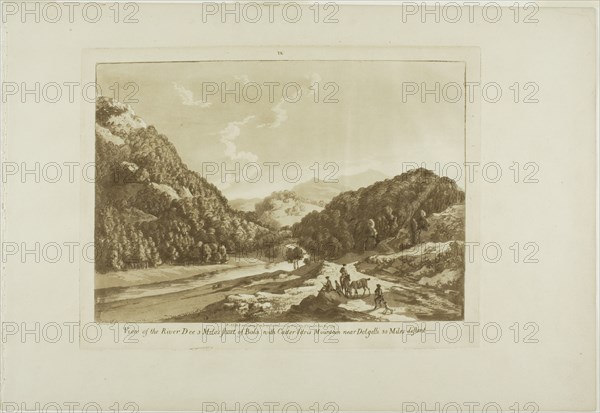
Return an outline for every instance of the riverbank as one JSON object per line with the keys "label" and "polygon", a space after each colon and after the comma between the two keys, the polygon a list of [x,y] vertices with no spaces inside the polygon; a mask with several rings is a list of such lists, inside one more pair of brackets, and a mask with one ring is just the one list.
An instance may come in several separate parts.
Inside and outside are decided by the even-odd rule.
{"label": "riverbank", "polygon": [[146,284],[152,284],[180,280],[198,275],[219,272],[240,267],[254,266],[266,263],[260,260],[249,258],[237,258],[225,264],[193,265],[183,266],[179,265],[164,265],[154,268],[134,269],[95,274],[95,290],[102,289],[138,286]]}
{"label": "riverbank", "polygon": [[[239,277],[231,278],[222,276],[237,269],[232,269],[210,275],[207,273],[168,282],[162,282],[155,284],[147,284],[125,288],[120,287],[96,290],[96,322],[160,322],[192,314],[196,314],[211,304],[224,300],[232,294],[265,291],[273,289],[275,285],[289,285],[302,284],[303,280],[299,280],[298,272],[303,273],[307,271],[308,267],[304,266],[297,270],[290,272],[275,267],[253,265],[246,268],[239,268]],[[147,294],[155,289],[158,294]],[[254,271],[249,274],[243,274],[247,271]]]}

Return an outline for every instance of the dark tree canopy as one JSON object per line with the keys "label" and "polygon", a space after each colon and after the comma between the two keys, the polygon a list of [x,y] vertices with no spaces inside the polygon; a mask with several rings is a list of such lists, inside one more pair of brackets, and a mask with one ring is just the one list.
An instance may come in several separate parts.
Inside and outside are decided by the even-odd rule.
{"label": "dark tree canopy", "polygon": [[[252,216],[232,209],[220,191],[197,173],[188,169],[167,137],[158,133],[154,127],[127,127],[137,118],[129,108],[108,98],[100,97],[97,102],[96,163],[96,217],[95,222],[96,270],[103,271],[150,267],[166,263],[214,263],[223,262],[227,256],[237,250],[252,251],[274,242],[278,235],[257,222]],[[107,130],[112,135],[111,139],[106,139]]]}
{"label": "dark tree canopy", "polygon": [[[400,230],[407,228],[413,216],[421,210],[425,211],[427,215],[443,211],[450,206],[464,201],[465,194],[451,179],[438,176],[431,171],[420,168],[355,191],[344,192],[335,197],[321,212],[312,212],[292,227],[294,237],[298,238],[301,245],[310,252],[326,258],[335,258],[347,252],[363,249],[375,235],[380,240],[396,236]],[[369,226],[369,219],[375,222],[375,232]]]}

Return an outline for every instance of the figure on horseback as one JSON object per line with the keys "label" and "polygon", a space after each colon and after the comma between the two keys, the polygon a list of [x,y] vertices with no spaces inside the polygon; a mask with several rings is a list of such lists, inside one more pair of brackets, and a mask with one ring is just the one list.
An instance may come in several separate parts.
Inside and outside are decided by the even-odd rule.
{"label": "figure on horseback", "polygon": [[347,298],[350,291],[349,287],[350,283],[350,276],[346,268],[346,264],[342,264],[340,271],[341,275],[340,276],[339,283],[341,287],[343,293]]}

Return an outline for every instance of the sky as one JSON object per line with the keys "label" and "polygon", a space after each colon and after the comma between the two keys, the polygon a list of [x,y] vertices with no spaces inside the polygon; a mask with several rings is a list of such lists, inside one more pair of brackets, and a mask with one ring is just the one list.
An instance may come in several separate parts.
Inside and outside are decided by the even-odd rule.
{"label": "sky", "polygon": [[[464,164],[464,96],[456,103],[454,89],[447,87],[447,98],[436,102],[435,94],[421,95],[420,90],[463,83],[465,66],[461,62],[349,61],[205,61],[102,64],[97,65],[97,81],[103,94],[129,104],[144,121],[169,138],[188,167],[201,173],[230,199],[261,197],[304,181],[333,179],[337,176],[350,175],[373,169],[392,177],[401,173],[412,163],[420,164],[439,173],[450,163]],[[448,168],[448,175],[456,178],[455,168]],[[415,95],[406,94],[411,88],[418,88]],[[456,182],[464,188],[463,178]]]}

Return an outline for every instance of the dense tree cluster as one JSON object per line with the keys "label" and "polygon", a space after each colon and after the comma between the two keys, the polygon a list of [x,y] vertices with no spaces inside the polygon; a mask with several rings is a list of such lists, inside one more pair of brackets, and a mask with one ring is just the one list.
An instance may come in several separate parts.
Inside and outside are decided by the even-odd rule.
{"label": "dense tree cluster", "polygon": [[294,191],[284,190],[282,191],[274,192],[255,205],[255,210],[258,215],[268,214],[276,208],[278,203],[291,204],[292,206],[288,207],[289,211],[285,210],[290,215],[298,215],[304,211],[302,202],[308,202],[297,195]]}
{"label": "dense tree cluster", "polygon": [[231,254],[237,251],[253,251],[278,242],[278,235],[255,221],[249,215],[230,208],[226,199],[215,186],[209,183],[197,173],[189,170],[179,157],[175,148],[164,135],[159,134],[154,127],[127,128],[118,123],[125,116],[135,116],[131,110],[107,98],[99,98],[97,105],[97,125],[124,140],[124,144],[105,139],[101,133],[96,133],[96,211],[95,219],[96,267],[98,271],[118,270],[156,266],[162,263],[217,263],[226,261]]}
{"label": "dense tree cluster", "polygon": [[277,191],[266,197],[261,201],[255,204],[255,214],[254,216],[257,221],[272,229],[280,229],[280,223],[274,218],[274,214],[280,209],[288,216],[302,216],[305,211],[305,204],[311,202],[302,198],[292,191],[286,190],[281,191]]}
{"label": "dense tree cluster", "polygon": [[334,258],[353,250],[364,250],[371,241],[368,221],[373,219],[377,233],[377,241],[396,236],[399,231],[407,227],[411,218],[420,210],[424,210],[428,215],[440,212],[454,204],[464,202],[464,192],[449,178],[436,176],[432,171],[420,168],[355,191],[344,192],[334,198],[322,211],[310,213],[292,227],[293,235],[299,239],[300,244],[310,252],[328,258]]}

